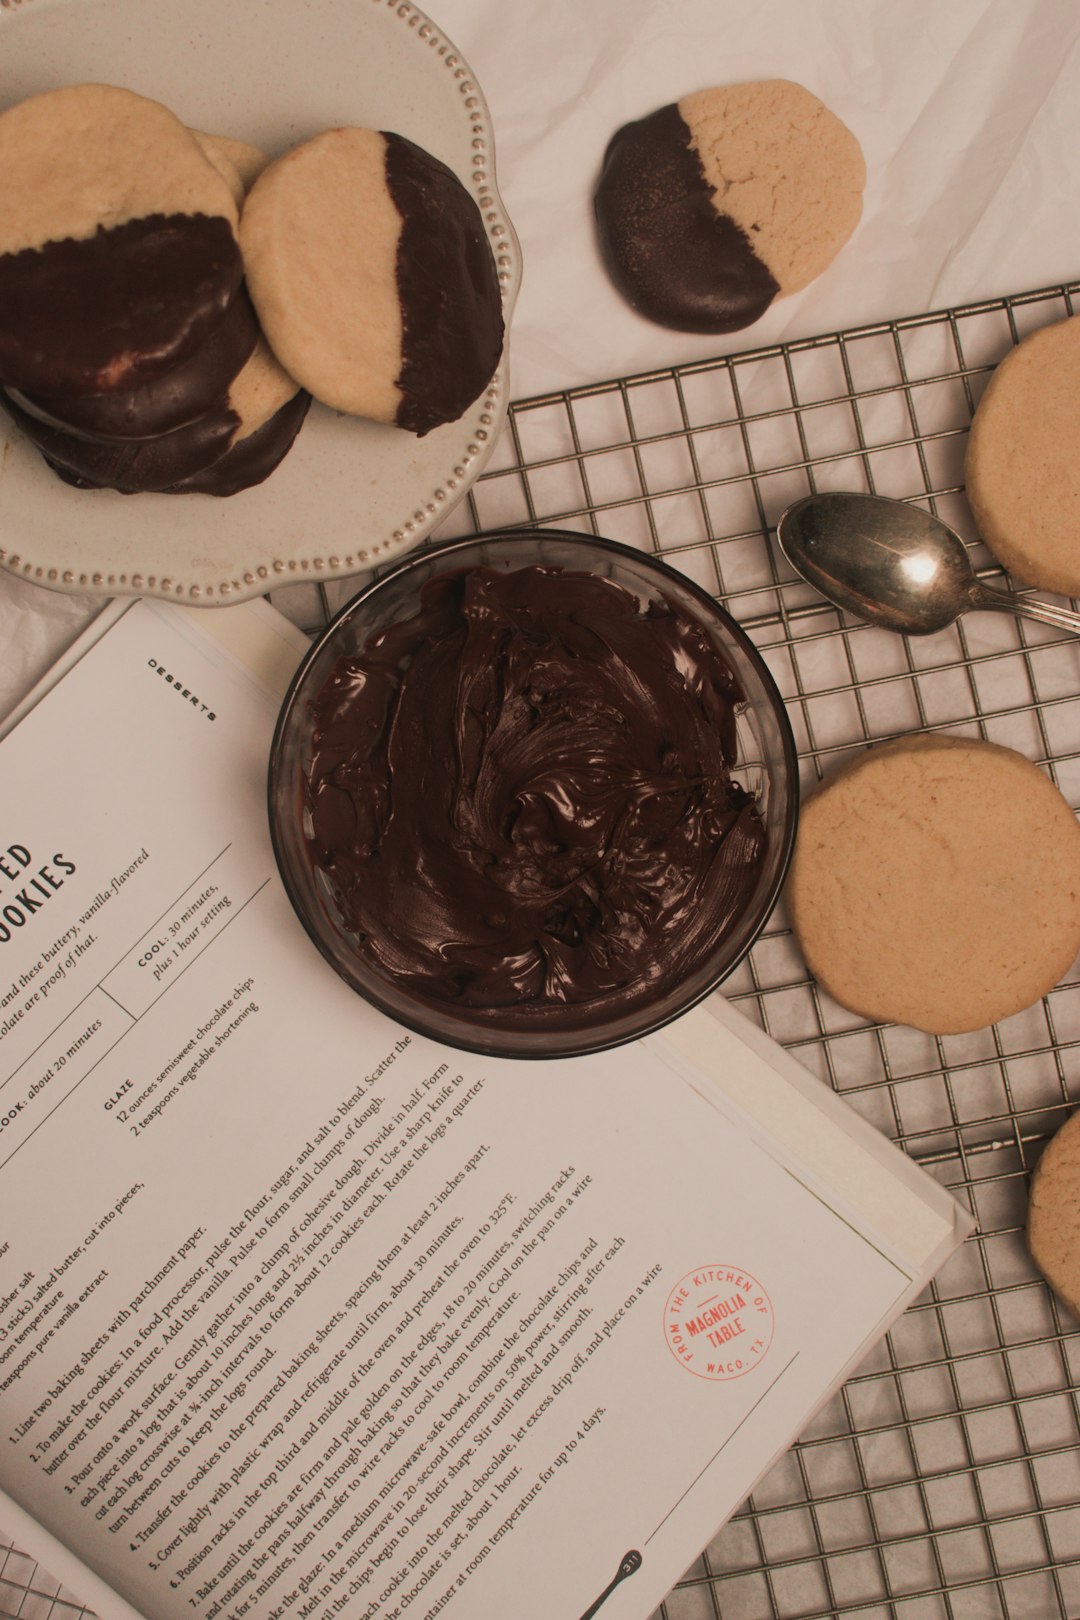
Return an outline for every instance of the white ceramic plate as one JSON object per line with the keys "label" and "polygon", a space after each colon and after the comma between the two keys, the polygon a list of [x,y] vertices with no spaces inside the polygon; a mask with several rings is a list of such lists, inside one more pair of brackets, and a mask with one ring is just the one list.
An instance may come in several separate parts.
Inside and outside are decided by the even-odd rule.
{"label": "white ceramic plate", "polygon": [[[40,90],[88,80],[118,84],[160,100],[192,127],[246,139],[274,155],[330,125],[355,124],[400,132],[447,163],[470,189],[487,225],[501,283],[507,329],[520,281],[520,250],[496,188],[491,120],[486,102],[468,66],[435,24],[405,0],[146,0],[0,0],[0,107]],[[0,415],[0,566],[59,590],[162,597],[205,605],[228,604],[301,579],[330,579],[369,568],[417,545],[465,493],[490,454],[507,409],[506,353],[489,389],[463,418],[419,438],[402,430],[348,418],[315,404],[290,454],[263,485],[228,498],[80,491],[63,484],[6,419]]]}

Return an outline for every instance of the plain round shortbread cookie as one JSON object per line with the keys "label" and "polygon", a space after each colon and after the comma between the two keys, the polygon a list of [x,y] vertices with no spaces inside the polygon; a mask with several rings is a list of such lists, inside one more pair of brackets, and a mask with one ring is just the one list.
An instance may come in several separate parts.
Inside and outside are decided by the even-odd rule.
{"label": "plain round shortbread cookie", "polygon": [[1059,1129],[1043,1152],[1032,1178],[1027,1227],[1027,1242],[1033,1260],[1050,1285],[1076,1315],[1080,1316],[1080,1113],[1078,1109]]}
{"label": "plain round shortbread cookie", "polygon": [[1074,316],[1031,333],[1000,361],[977,407],[969,436],[965,468],[967,494],[983,540],[1002,564],[1022,582],[1075,597],[1080,595],[1080,430],[1080,316]]}
{"label": "plain round shortbread cookie", "polygon": [[933,1034],[955,1034],[984,1027],[1032,1005],[1061,979],[1080,950],[1080,827],[1063,796],[1046,775],[1022,755],[994,744],[961,738],[918,735],[874,747],[808,797],[802,808],[786,895],[792,922],[808,966],[824,988],[845,1007],[878,1021],[905,1023]]}
{"label": "plain round shortbread cookie", "polygon": [[861,215],[866,173],[861,147],[852,132],[809,90],[789,80],[766,80],[701,90],[620,129],[609,143],[594,200],[601,252],[616,287],[639,313],[673,329],[712,333],[736,330],[759,318],[774,299],[799,291],[826,269],[854,231]]}
{"label": "plain round shortbread cookie", "polygon": [[119,87],[84,83],[31,96],[0,113],[0,382],[30,393],[84,393],[137,385],[177,365],[206,337],[223,314],[241,281],[242,268],[236,235],[237,209],[229,188],[181,121],[161,104]]}
{"label": "plain round shortbread cookie", "polygon": [[492,378],[502,352],[503,322],[497,273],[480,211],[458,178],[444,164],[397,134],[349,127],[325,131],[271,163],[255,180],[241,214],[240,235],[248,284],[263,330],[282,364],[316,399],[333,408],[423,433],[461,416]]}

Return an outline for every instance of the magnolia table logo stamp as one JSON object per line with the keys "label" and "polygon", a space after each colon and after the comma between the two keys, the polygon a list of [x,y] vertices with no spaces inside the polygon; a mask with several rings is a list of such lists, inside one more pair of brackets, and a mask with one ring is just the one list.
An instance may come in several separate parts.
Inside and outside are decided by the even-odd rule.
{"label": "magnolia table logo stamp", "polygon": [[773,1307],[765,1288],[752,1274],[737,1266],[720,1264],[702,1267],[686,1274],[670,1291],[664,1310],[664,1335],[670,1351],[681,1364],[696,1375],[710,1380],[731,1380],[744,1375],[762,1362],[772,1341],[774,1325]]}

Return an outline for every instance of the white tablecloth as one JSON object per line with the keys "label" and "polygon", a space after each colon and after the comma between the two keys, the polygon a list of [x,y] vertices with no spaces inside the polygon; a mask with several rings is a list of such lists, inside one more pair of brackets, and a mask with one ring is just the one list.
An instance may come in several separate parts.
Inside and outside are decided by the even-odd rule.
{"label": "white tablecloth", "polygon": [[[523,246],[524,277],[511,336],[511,393],[516,398],[1069,280],[1080,275],[1080,218],[1075,170],[1080,141],[1080,7],[1075,0],[430,0],[434,20],[461,50],[485,92],[494,119],[498,184]],[[867,161],[868,181],[862,225],[832,267],[803,293],[777,303],[757,325],[725,338],[685,336],[648,324],[620,302],[599,265],[590,200],[607,139],[619,125],[699,87],[765,77],[795,78],[819,95],[858,135]],[[7,712],[84,626],[101,600],[52,592],[0,569],[0,717]],[[18,513],[6,508],[0,462],[0,530],[9,549],[18,547]]]}
{"label": "white tablecloth", "polygon": [[[517,398],[731,351],[1067,280],[1080,273],[1080,217],[1076,205],[1075,155],[1080,146],[1080,6],[1067,0],[631,0],[432,0],[432,17],[463,53],[484,90],[493,115],[498,183],[523,247],[524,279],[511,334],[511,393]],[[796,78],[817,94],[858,134],[869,173],[862,224],[832,268],[802,293],[777,303],[757,325],[725,338],[685,336],[651,325],[620,302],[598,262],[590,195],[607,140],[616,127],[696,88],[764,77]],[[5,713],[80,629],[97,603],[44,590],[0,569],[0,714]],[[19,515],[6,510],[0,478],[0,528],[14,546]]]}

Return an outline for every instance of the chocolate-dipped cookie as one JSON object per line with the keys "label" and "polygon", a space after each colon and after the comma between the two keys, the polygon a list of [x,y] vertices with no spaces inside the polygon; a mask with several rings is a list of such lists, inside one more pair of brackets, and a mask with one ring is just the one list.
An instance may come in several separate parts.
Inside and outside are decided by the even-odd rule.
{"label": "chocolate-dipped cookie", "polygon": [[127,494],[158,490],[202,468],[225,454],[235,435],[238,419],[224,397],[215,409],[176,430],[145,440],[93,440],[72,435],[45,423],[22,409],[11,396],[0,391],[0,403],[30,443],[34,444],[56,473],[75,475],[67,480],[88,488],[110,488]]}
{"label": "chocolate-dipped cookie", "polygon": [[[68,482],[83,488],[111,489],[121,493],[208,491],[207,474],[234,449],[253,437],[298,397],[298,385],[280,366],[262,339],[227,391],[206,414],[176,430],[149,439],[121,441],[92,440],[67,434],[28,415],[8,396],[0,393],[0,401],[26,436],[39,449],[52,469]],[[238,457],[224,478],[232,487],[211,492],[232,493],[268,475],[290,447],[306,414],[308,403],[300,403],[254,446]]]}
{"label": "chocolate-dipped cookie", "polygon": [[259,335],[258,324],[247,292],[242,286],[232,298],[227,312],[203,343],[189,357],[158,378],[132,389],[116,389],[103,393],[76,395],[29,395],[17,390],[7,390],[15,404],[47,426],[76,437],[97,440],[147,440],[179,429],[205,415],[227,395],[230,384],[253,354]]}
{"label": "chocolate-dipped cookie", "polygon": [[179,119],[158,103],[118,87],[85,83],[35,95],[0,113],[0,383],[32,394],[93,393],[136,386],[170,370],[199,346],[221,319],[241,280],[242,267],[235,229],[238,213],[230,189]]}
{"label": "chocolate-dipped cookie", "polygon": [[166,488],[162,493],[175,494],[199,493],[219,497],[228,497],[260,484],[276,469],[292,447],[310,408],[312,396],[301,389],[256,430],[235,439],[227,454],[201,471]]}
{"label": "chocolate-dipped cookie", "polygon": [[461,416],[492,378],[502,351],[503,321],[497,274],[481,214],[466,188],[443,163],[399,135],[354,127],[325,131],[269,165],[255,181],[242,211],[240,233],[248,283],[263,330],[285,368],[317,399],[338,410],[391,423],[421,434]]}
{"label": "chocolate-dipped cookie", "polygon": [[[284,369],[264,338],[260,337],[253,354],[230,387],[228,399],[230,407],[237,417],[237,426],[230,450],[238,449],[242,443],[259,432],[303,393],[295,379]],[[310,402],[308,397],[297,423],[297,431]]]}
{"label": "chocolate-dipped cookie", "polygon": [[600,252],[615,286],[639,314],[675,330],[705,333],[732,332],[756,321],[776,298],[799,291],[826,268],[855,229],[861,214],[865,167],[859,143],[847,127],[804,87],[786,80],[767,80],[699,91],[619,129],[609,143],[594,198]]}

